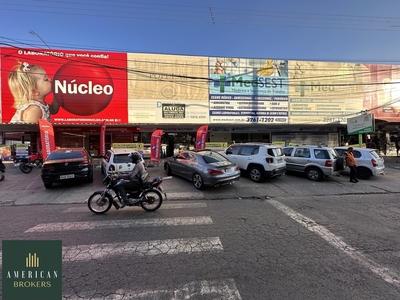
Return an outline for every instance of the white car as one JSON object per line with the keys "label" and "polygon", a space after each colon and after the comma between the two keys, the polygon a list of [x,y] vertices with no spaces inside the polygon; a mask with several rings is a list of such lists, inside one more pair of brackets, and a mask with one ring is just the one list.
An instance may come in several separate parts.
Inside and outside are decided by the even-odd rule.
{"label": "white car", "polygon": [[[367,179],[371,176],[374,176],[379,174],[384,175],[385,171],[384,159],[377,154],[376,149],[364,148],[353,148],[353,153],[356,160],[357,172],[357,178],[362,179]],[[347,151],[348,147],[334,147],[339,156],[344,156],[344,152]],[[348,166],[342,173],[350,173]]]}
{"label": "white car", "polygon": [[261,182],[266,178],[270,178],[283,175],[286,171],[286,164],[282,150],[282,148],[273,144],[261,143],[241,143],[230,145],[224,152],[218,151],[220,153],[236,164],[241,169],[248,172],[252,181],[257,182]]}
{"label": "white car", "polygon": [[[133,169],[135,165],[131,159],[128,155],[133,152],[140,152],[130,149],[112,149],[107,151],[105,155],[102,159],[101,168],[101,172],[108,175],[109,172],[118,173],[125,172],[129,172]],[[144,164],[143,157],[141,159]]]}

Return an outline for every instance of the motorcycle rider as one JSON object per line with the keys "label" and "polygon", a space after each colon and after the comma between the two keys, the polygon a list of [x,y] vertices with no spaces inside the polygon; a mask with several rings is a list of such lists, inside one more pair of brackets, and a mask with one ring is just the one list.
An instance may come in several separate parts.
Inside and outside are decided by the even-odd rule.
{"label": "motorcycle rider", "polygon": [[[122,204],[121,208],[125,207],[128,202],[128,198],[127,198],[125,189],[133,190],[139,187],[142,184],[141,175],[146,172],[146,170],[141,160],[141,155],[137,152],[132,152],[127,156],[130,157],[135,166],[129,174],[125,174],[117,176],[121,179],[128,179],[129,181],[122,183],[117,186],[119,193],[122,199]],[[133,199],[133,204],[141,200],[139,199]]]}

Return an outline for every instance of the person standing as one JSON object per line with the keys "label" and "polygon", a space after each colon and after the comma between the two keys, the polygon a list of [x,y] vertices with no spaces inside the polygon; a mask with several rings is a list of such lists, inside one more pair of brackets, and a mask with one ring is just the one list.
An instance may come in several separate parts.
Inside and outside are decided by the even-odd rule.
{"label": "person standing", "polygon": [[353,152],[353,147],[349,147],[345,153],[344,154],[346,162],[346,165],[349,167],[350,171],[350,182],[357,183],[358,181],[356,178],[357,175],[356,162]]}

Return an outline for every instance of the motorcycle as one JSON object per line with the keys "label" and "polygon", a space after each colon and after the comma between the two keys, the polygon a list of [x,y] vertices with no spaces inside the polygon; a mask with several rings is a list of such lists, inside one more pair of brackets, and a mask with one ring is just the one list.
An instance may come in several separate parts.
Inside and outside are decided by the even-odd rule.
{"label": "motorcycle", "polygon": [[[164,180],[169,178],[157,177],[152,180],[154,181],[145,182],[135,190],[126,190],[126,193],[128,200],[127,206],[140,206],[145,210],[150,212],[155,211],[162,205],[163,200],[168,198],[161,185]],[[117,178],[111,173],[104,178],[103,183],[106,186],[104,190],[95,191],[87,200],[89,210],[96,214],[101,214],[105,213],[110,209],[112,204],[118,211],[122,204],[122,199],[118,191],[118,184],[124,182],[124,179]],[[137,202],[133,202],[132,199],[141,199]]]}
{"label": "motorcycle", "polygon": [[[2,161],[1,157],[0,160],[0,172],[3,173],[5,172],[5,168],[6,168],[3,162]],[[5,177],[3,174],[0,176],[0,181],[3,181]]]}
{"label": "motorcycle", "polygon": [[32,154],[27,157],[29,158],[21,159],[19,161],[19,166],[20,170],[24,173],[30,173],[34,167],[41,167],[43,163],[43,160],[40,154]]}

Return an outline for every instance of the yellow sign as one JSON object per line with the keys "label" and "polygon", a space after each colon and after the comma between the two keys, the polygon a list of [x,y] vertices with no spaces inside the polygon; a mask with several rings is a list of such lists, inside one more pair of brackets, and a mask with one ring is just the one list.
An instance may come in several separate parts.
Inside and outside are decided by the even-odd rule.
{"label": "yellow sign", "polygon": [[227,142],[208,142],[204,143],[206,144],[205,148],[207,149],[220,148],[227,148],[228,146]]}
{"label": "yellow sign", "polygon": [[113,143],[111,146],[112,149],[132,149],[136,150],[138,149],[142,149],[144,148],[144,144],[142,143]]}

